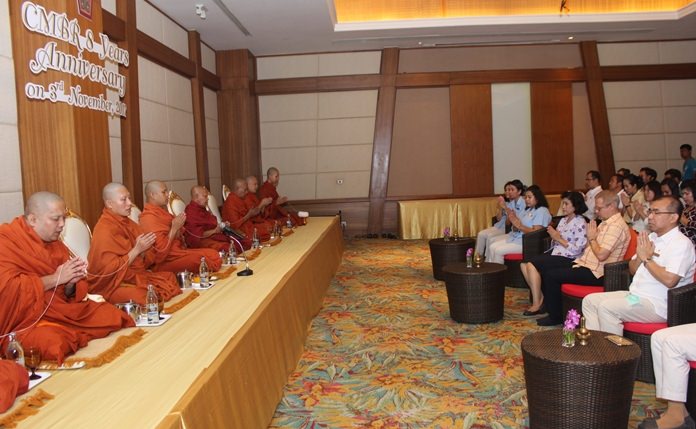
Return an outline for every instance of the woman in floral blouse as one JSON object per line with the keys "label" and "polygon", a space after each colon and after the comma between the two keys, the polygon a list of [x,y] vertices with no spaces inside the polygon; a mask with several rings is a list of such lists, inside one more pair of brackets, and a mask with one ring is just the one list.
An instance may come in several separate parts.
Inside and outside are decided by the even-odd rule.
{"label": "woman in floral blouse", "polygon": [[694,197],[694,193],[696,190],[696,181],[692,180],[689,180],[682,182],[681,187],[682,197],[685,203],[685,208],[681,216],[679,228],[681,232],[689,238],[696,247],[696,206]]}
{"label": "woman in floral blouse", "polygon": [[526,317],[544,313],[543,302],[543,296],[541,290],[541,275],[536,266],[555,267],[551,261],[557,258],[564,258],[575,259],[582,254],[587,244],[586,230],[587,226],[587,219],[582,215],[587,209],[583,196],[579,192],[567,191],[561,195],[561,210],[565,216],[560,221],[556,229],[548,225],[547,230],[553,241],[550,249],[544,254],[535,256],[524,262],[520,266],[521,271],[530,288],[532,295],[532,305],[523,313]]}

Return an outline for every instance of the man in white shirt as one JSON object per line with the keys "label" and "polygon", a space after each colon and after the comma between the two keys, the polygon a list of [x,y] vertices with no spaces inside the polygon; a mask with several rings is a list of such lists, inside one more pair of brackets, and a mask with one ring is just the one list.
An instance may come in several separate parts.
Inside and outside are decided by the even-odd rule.
{"label": "man in white shirt", "polygon": [[585,182],[587,190],[585,194],[585,202],[588,208],[588,209],[584,214],[584,216],[591,220],[595,219],[595,197],[598,193],[602,191],[601,182],[601,177],[599,172],[595,170],[591,170],[586,173]]}
{"label": "man in white shirt", "polygon": [[665,323],[667,315],[667,291],[672,288],[684,286],[693,282],[695,269],[696,253],[690,240],[679,231],[678,224],[683,207],[680,201],[671,196],[665,196],[653,201],[649,210],[648,221],[648,228],[652,233],[643,232],[639,234],[636,254],[629,263],[629,269],[634,277],[628,291],[621,291],[591,294],[585,297],[583,301],[582,312],[586,319],[587,328],[622,335],[624,321],[647,323]]}

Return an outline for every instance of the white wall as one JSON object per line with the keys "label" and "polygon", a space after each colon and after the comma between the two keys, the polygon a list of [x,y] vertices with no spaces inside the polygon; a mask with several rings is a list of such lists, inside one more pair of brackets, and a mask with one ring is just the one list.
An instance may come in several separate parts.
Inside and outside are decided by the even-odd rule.
{"label": "white wall", "polygon": [[302,77],[365,74],[375,74],[380,72],[381,51],[368,51],[366,52],[332,53],[322,54],[294,55],[267,57],[261,57],[257,59],[257,76],[259,80]]}
{"label": "white wall", "polygon": [[209,176],[210,184],[210,191],[216,198],[219,204],[222,204],[222,190],[221,167],[218,121],[217,100],[217,95],[214,91],[204,88],[204,100],[205,120]]}
{"label": "white wall", "polygon": [[493,143],[494,192],[501,193],[506,182],[515,179],[520,179],[528,187],[532,182],[531,112],[530,89],[529,83],[513,83],[509,84],[491,84]]}
{"label": "white wall", "polygon": [[0,222],[7,222],[23,212],[22,180],[21,175],[19,141],[17,125],[16,93],[9,18],[9,2],[0,0]]}

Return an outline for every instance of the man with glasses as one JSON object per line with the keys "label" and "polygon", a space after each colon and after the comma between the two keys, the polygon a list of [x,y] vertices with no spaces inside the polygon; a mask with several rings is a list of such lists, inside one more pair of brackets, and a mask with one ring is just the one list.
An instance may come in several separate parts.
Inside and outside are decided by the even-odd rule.
{"label": "man with glasses", "polygon": [[589,223],[587,230],[588,245],[581,256],[574,260],[554,262],[553,266],[544,265],[537,267],[542,277],[542,289],[548,316],[537,320],[538,326],[552,326],[563,323],[561,284],[566,283],[593,286],[603,286],[604,264],[620,261],[625,255],[630,239],[629,227],[624,221],[618,208],[618,196],[611,191],[603,190],[595,196],[595,216],[603,221],[598,227],[594,220]]}
{"label": "man with glasses", "polygon": [[667,290],[675,287],[679,287],[692,283],[695,269],[696,253],[690,240],[679,231],[678,224],[683,208],[679,200],[671,196],[664,196],[652,202],[648,214],[648,229],[652,232],[648,235],[647,231],[640,232],[636,253],[629,263],[629,269],[633,277],[629,290],[592,294],[585,297],[583,301],[582,312],[586,319],[586,327],[618,335],[623,335],[623,322],[627,321],[645,323],[665,323],[667,315]]}

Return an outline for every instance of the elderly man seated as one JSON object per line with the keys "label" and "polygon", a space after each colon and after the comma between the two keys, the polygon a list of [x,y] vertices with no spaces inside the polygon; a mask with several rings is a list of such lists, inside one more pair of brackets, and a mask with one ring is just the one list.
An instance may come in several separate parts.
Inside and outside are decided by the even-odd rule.
{"label": "elderly man seated", "polygon": [[253,222],[252,219],[260,213],[260,209],[257,207],[248,208],[244,200],[248,192],[246,180],[240,178],[235,180],[232,191],[228,196],[223,206],[222,215],[224,221],[228,222],[231,227],[244,233],[246,236],[242,242],[246,248],[249,245],[255,229],[260,241],[267,241],[270,237],[269,229],[265,223],[259,224]]}
{"label": "elderly man seated", "polygon": [[186,218],[185,225],[185,239],[188,246],[192,248],[210,248],[220,251],[229,251],[231,239],[222,232],[222,227],[218,223],[217,217],[209,211],[208,206],[209,191],[203,186],[197,185],[192,187],[191,192],[191,200],[185,209]]}
{"label": "elderly man seated", "polygon": [[639,234],[636,253],[629,263],[629,270],[634,276],[628,291],[620,291],[592,294],[584,297],[582,309],[588,328],[616,334],[623,335],[623,322],[660,323],[666,322],[667,312],[667,289],[684,286],[693,282],[695,268],[696,253],[690,240],[679,231],[678,224],[683,208],[680,201],[671,196],[660,198],[652,202],[649,210],[648,221],[649,235],[645,230]]}
{"label": "elderly man seated", "polygon": [[[104,302],[96,302],[87,298],[88,285],[84,280],[87,273],[87,262],[77,257],[71,257],[69,249],[58,239],[65,225],[65,203],[60,196],[47,192],[37,192],[28,199],[24,215],[14,219],[12,223],[0,225],[0,333],[15,332],[24,347],[38,347],[42,352],[44,359],[62,362],[64,358],[86,345],[91,339],[104,337],[113,331],[134,325],[132,319],[112,305]],[[6,344],[6,339],[2,339],[2,351]]]}

